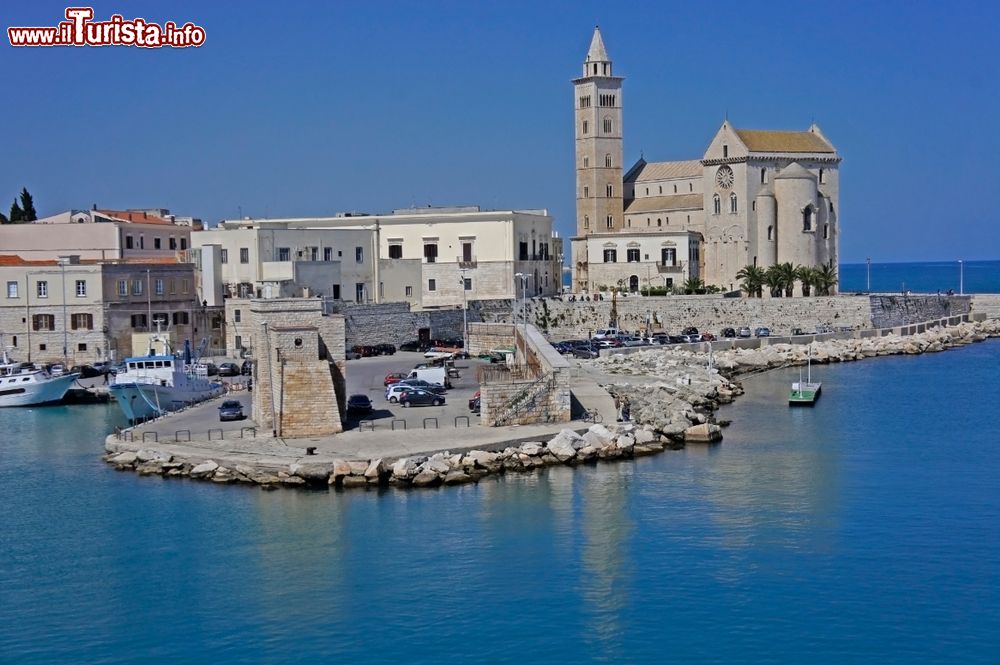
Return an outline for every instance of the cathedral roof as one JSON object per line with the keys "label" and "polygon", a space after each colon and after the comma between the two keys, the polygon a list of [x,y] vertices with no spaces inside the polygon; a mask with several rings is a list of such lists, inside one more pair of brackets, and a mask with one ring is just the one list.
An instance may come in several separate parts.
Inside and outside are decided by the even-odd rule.
{"label": "cathedral roof", "polygon": [[676,161],[643,163],[640,169],[630,172],[626,180],[638,182],[690,177],[700,177],[703,173],[701,162],[697,160],[687,160],[683,161]]}
{"label": "cathedral roof", "polygon": [[814,175],[800,164],[797,162],[793,162],[781,170],[775,177],[775,179],[814,179]]}
{"label": "cathedral roof", "polygon": [[624,211],[629,214],[638,213],[692,209],[701,209],[703,205],[703,194],[679,194],[677,195],[669,195],[637,198],[630,201]]}
{"label": "cathedral roof", "polygon": [[735,131],[750,152],[821,153],[834,153],[836,149],[820,135],[811,131],[781,131],[759,130],[735,129]]}
{"label": "cathedral roof", "polygon": [[597,26],[594,31],[591,44],[588,51],[587,58],[587,62],[608,62],[609,58],[603,41],[599,26]]}

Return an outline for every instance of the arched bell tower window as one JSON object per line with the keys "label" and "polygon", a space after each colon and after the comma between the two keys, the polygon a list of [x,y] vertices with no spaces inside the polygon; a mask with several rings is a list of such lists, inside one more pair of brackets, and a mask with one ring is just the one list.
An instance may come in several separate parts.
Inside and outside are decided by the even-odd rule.
{"label": "arched bell tower window", "polygon": [[[605,166],[609,168],[611,168],[613,163],[612,161],[612,157],[610,154],[606,154],[605,159]],[[648,194],[648,189],[647,192]]]}
{"label": "arched bell tower window", "polygon": [[607,134],[611,134],[613,131],[613,120],[609,117],[605,117],[603,122],[604,128],[604,132]]}
{"label": "arched bell tower window", "polygon": [[735,215],[738,211],[738,201],[736,193],[730,193],[730,213]]}
{"label": "arched bell tower window", "polygon": [[814,211],[812,206],[810,203],[803,211],[803,231],[808,232],[813,230],[813,225]]}
{"label": "arched bell tower window", "polygon": [[713,195],[713,210],[716,215],[720,214],[721,210],[721,200],[718,194]]}

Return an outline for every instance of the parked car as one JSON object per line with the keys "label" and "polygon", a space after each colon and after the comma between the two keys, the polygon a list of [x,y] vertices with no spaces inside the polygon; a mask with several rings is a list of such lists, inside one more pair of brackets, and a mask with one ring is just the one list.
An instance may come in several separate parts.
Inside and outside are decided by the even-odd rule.
{"label": "parked car", "polygon": [[426,351],[430,347],[430,343],[415,340],[402,343],[399,347],[399,351],[410,352]]}
{"label": "parked car", "polygon": [[797,336],[807,334],[802,327],[794,327],[792,328],[791,329],[791,335],[793,336]]}
{"label": "parked car", "polygon": [[383,343],[376,346],[377,349],[380,355],[394,355],[396,352],[396,348],[393,344]]}
{"label": "parked car", "polygon": [[218,375],[221,377],[232,377],[240,375],[240,368],[234,363],[227,362],[219,364],[218,368]]}
{"label": "parked car", "polygon": [[753,335],[749,327],[743,326],[745,327],[740,327],[737,331],[737,337],[742,338],[749,338]]}
{"label": "parked car", "polygon": [[218,367],[214,364],[210,362],[206,362],[195,365],[195,372],[203,375],[210,376],[214,376],[218,374]]}
{"label": "parked car", "polygon": [[112,363],[109,361],[100,361],[93,364],[92,366],[95,370],[101,374],[109,373]]}
{"label": "parked car", "polygon": [[384,386],[388,387],[389,386],[397,383],[407,377],[407,373],[397,372],[391,372],[386,375],[384,379]]}
{"label": "parked car", "polygon": [[79,365],[71,368],[70,372],[79,374],[81,378],[94,378],[102,375],[101,371],[90,365]]}
{"label": "parked car", "polygon": [[716,339],[715,335],[714,335],[710,333],[702,333],[700,337],[702,342],[706,342],[715,341]]}
{"label": "parked car", "polygon": [[722,329],[721,334],[721,338],[736,338],[736,331],[733,327],[729,327]]}
{"label": "parked car", "polygon": [[816,328],[816,334],[833,333],[833,327],[827,324],[819,324]]}
{"label": "parked car", "polygon": [[601,329],[594,332],[593,338],[598,340],[617,337],[621,334],[621,331],[615,328],[609,328],[607,329]]}
{"label": "parked car", "polygon": [[109,367],[108,372],[113,376],[119,373],[123,373],[127,370],[124,362],[120,362]]}
{"label": "parked car", "polygon": [[572,354],[574,358],[581,358],[590,359],[599,357],[599,352],[602,347],[597,343],[590,343],[577,346],[573,349]]}
{"label": "parked car", "polygon": [[61,376],[66,373],[66,369],[64,365],[60,363],[55,363],[57,364],[52,364],[49,368],[49,373],[53,376]]}
{"label": "parked car", "polygon": [[623,346],[628,347],[634,347],[647,346],[649,343],[645,339],[638,337],[629,337],[623,339]]}
{"label": "parked car", "polygon": [[699,335],[699,332],[697,328],[693,326],[687,326],[681,330],[681,335]]}
{"label": "parked car", "polygon": [[415,405],[424,405],[439,406],[445,404],[445,396],[426,390],[419,388],[411,387],[399,394],[399,402],[405,408]]}
{"label": "parked car", "polygon": [[242,420],[244,417],[242,404],[238,401],[234,400],[225,400],[219,408],[219,417],[220,421],[225,421]]}
{"label": "parked car", "polygon": [[369,397],[363,394],[354,394],[349,396],[347,403],[347,413],[366,414],[370,414],[373,409],[372,403]]}
{"label": "parked car", "polygon": [[251,376],[253,371],[253,361],[249,360],[244,360],[241,365],[240,370],[240,374],[244,376]]}
{"label": "parked car", "polygon": [[481,396],[481,391],[477,390],[473,396],[473,397],[469,399],[468,405],[470,410],[478,412]]}
{"label": "parked car", "polygon": [[437,383],[430,382],[424,379],[416,378],[407,378],[400,381],[398,385],[407,385],[426,390],[440,394],[443,394],[447,391],[445,387]]}
{"label": "parked car", "polygon": [[764,337],[769,337],[771,333],[769,328],[765,327],[759,327],[755,329],[754,334],[757,338]]}

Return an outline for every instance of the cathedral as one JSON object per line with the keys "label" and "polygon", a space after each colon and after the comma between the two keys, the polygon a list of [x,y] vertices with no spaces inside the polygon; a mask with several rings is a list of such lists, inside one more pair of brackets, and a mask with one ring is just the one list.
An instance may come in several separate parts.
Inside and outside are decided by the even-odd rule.
{"label": "cathedral", "polygon": [[724,120],[700,159],[657,162],[638,161],[625,171],[623,167],[623,77],[615,75],[600,30],[596,28],[579,78],[574,79],[576,204],[576,235],[571,239],[573,289],[579,292],[621,287],[630,291],[674,287],[693,277],[728,292],[740,288],[736,274],[747,264],[765,268],[778,263],[815,266],[838,260],[839,154],[815,123],[805,131],[774,131],[736,128]]}

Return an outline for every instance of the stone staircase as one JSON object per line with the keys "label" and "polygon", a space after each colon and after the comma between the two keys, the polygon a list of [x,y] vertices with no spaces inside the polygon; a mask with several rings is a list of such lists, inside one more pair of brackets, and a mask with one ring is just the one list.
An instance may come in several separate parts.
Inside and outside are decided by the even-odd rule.
{"label": "stone staircase", "polygon": [[[540,406],[538,403],[540,398],[548,398],[554,387],[554,374],[550,372],[542,375],[526,386],[501,406],[493,420],[493,426],[504,426],[514,424],[519,417]],[[538,419],[531,422],[540,422]]]}

